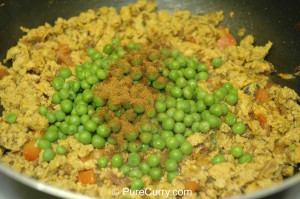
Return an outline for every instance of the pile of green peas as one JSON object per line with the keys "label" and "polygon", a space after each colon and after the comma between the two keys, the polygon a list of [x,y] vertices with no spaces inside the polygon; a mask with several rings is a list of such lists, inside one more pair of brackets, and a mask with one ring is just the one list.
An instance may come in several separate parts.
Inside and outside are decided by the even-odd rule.
{"label": "pile of green peas", "polygon": [[43,155],[43,159],[46,161],[50,161],[54,158],[56,154],[63,155],[67,152],[66,148],[63,146],[56,146],[56,153],[53,151],[51,143],[55,143],[59,140],[64,139],[68,136],[74,136],[81,144],[91,144],[96,148],[103,148],[106,142],[113,144],[115,143],[113,139],[110,139],[111,127],[104,123],[101,118],[96,117],[95,113],[104,106],[106,105],[106,102],[93,93],[93,88],[100,82],[106,79],[111,65],[117,59],[124,56],[126,52],[123,47],[118,46],[120,40],[116,38],[111,43],[104,46],[103,53],[101,53],[93,48],[87,49],[86,54],[92,59],[76,67],[76,74],[74,79],[71,69],[67,68],[60,70],[59,76],[54,78],[52,85],[56,92],[52,96],[52,104],[60,104],[60,109],[56,111],[48,111],[49,108],[43,105],[39,107],[39,113],[47,118],[49,125],[48,129],[46,130],[43,138],[39,138],[36,140],[40,148],[44,150]]}
{"label": "pile of green peas", "polygon": [[[165,172],[167,172],[167,180],[171,183],[174,178],[179,175],[178,166],[184,157],[192,153],[193,147],[186,139],[196,132],[207,133],[212,129],[219,129],[223,121],[231,127],[234,134],[243,135],[246,130],[245,124],[238,122],[235,114],[229,112],[228,105],[233,106],[238,102],[238,92],[229,82],[225,82],[222,86],[211,93],[198,86],[198,80],[206,81],[208,77],[208,66],[202,63],[198,63],[198,59],[194,57],[190,58],[182,56],[182,52],[178,50],[171,51],[162,49],[159,53],[149,53],[147,57],[149,62],[158,62],[159,66],[156,71],[149,72],[140,70],[135,70],[119,63],[118,59],[123,57],[132,50],[141,51],[141,45],[130,43],[124,48],[119,45],[120,39],[114,38],[111,44],[105,45],[102,53],[92,48],[88,49],[85,53],[92,59],[77,67],[74,81],[70,69],[62,69],[51,84],[56,91],[52,97],[53,104],[60,104],[60,110],[51,113],[46,106],[40,106],[39,113],[47,118],[50,125],[43,138],[37,139],[38,146],[44,150],[43,159],[50,162],[57,154],[62,155],[68,152],[64,146],[57,146],[55,154],[51,144],[72,135],[82,144],[91,144],[96,148],[104,148],[106,143],[116,145],[116,141],[111,138],[111,133],[118,133],[121,127],[107,116],[103,118],[96,117],[95,113],[105,107],[114,112],[120,119],[121,109],[95,95],[92,90],[109,75],[111,64],[115,63],[124,69],[124,75],[129,75],[135,83],[146,77],[148,85],[160,91],[160,95],[156,99],[151,110],[147,110],[142,106],[132,106],[136,115],[147,114],[149,120],[143,122],[137,132],[128,132],[124,138],[125,144],[119,147],[119,151],[128,151],[128,161],[124,162],[122,155],[117,153],[113,155],[110,161],[112,166],[118,169],[131,179],[131,189],[139,190],[145,187],[141,177],[148,174],[153,181],[159,181]],[[162,166],[159,154],[151,154],[144,163],[141,159],[141,155],[148,151],[150,147],[159,150],[168,149],[169,153],[168,158]],[[102,155],[97,162],[99,168],[108,167],[109,159]],[[138,56],[130,61],[131,67],[138,67],[143,64],[143,59]],[[221,67],[222,59],[217,57],[212,60],[212,66],[216,68]],[[212,165],[226,160],[221,155],[212,159]],[[121,108],[126,111],[131,105],[124,104]],[[127,118],[130,123],[135,119]],[[161,77],[165,81],[160,81]]]}

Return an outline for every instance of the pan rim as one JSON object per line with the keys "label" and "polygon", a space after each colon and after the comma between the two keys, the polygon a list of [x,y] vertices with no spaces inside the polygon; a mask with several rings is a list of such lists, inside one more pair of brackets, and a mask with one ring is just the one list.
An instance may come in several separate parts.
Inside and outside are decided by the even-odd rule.
{"label": "pan rim", "polygon": [[[63,198],[82,199],[92,199],[95,197],[88,196],[70,191],[65,189],[62,189],[46,183],[40,181],[36,179],[34,179],[14,170],[11,168],[7,166],[2,163],[0,163],[0,172],[9,177],[19,182],[28,187],[30,187],[41,192],[55,196]],[[292,176],[273,186],[243,195],[238,195],[225,198],[228,199],[245,199],[260,198],[274,194],[284,190],[293,186],[294,185],[300,184],[300,175],[295,174],[297,175]]]}

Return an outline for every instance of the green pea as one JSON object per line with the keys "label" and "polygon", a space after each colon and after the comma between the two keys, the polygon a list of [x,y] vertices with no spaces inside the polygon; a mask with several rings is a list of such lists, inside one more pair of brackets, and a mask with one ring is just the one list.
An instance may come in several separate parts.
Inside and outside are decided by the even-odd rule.
{"label": "green pea", "polygon": [[243,155],[239,157],[239,163],[241,164],[245,163],[249,163],[252,162],[252,158],[251,154],[247,153],[243,154]]}
{"label": "green pea", "polygon": [[177,101],[176,108],[176,109],[184,111],[185,113],[189,113],[191,109],[191,104],[186,100],[180,100],[182,101]]}
{"label": "green pea", "polygon": [[193,98],[194,96],[194,91],[192,87],[188,86],[187,86],[185,87],[184,87],[182,91],[183,93],[184,98],[189,100]]}
{"label": "green pea", "polygon": [[144,113],[145,109],[145,107],[141,105],[134,105],[133,107],[135,112],[138,114]]}
{"label": "green pea", "polygon": [[182,97],[183,93],[181,89],[179,88],[181,87],[175,86],[171,89],[171,95],[176,98],[178,98]]}
{"label": "green pea", "polygon": [[195,70],[196,70],[198,65],[198,61],[192,59],[188,59],[187,62],[187,67],[191,68]]}
{"label": "green pea", "polygon": [[55,153],[52,149],[47,148],[47,150],[46,148],[42,155],[43,160],[49,162],[54,159],[56,154]]}
{"label": "green pea", "polygon": [[47,118],[49,123],[55,123],[56,121],[56,117],[54,113],[49,112],[46,114],[46,118]]}
{"label": "green pea", "polygon": [[222,66],[223,62],[223,60],[221,58],[217,57],[215,58],[213,58],[212,63],[213,67],[218,68]]}
{"label": "green pea", "polygon": [[183,154],[181,150],[177,149],[173,149],[172,151],[171,149],[170,156],[169,154],[170,159],[174,159],[177,163],[181,162],[183,158]]}
{"label": "green pea", "polygon": [[174,50],[172,53],[172,57],[176,59],[177,58],[181,57],[182,56],[182,52],[178,50]]}
{"label": "green pea", "polygon": [[60,90],[62,88],[64,81],[64,79],[60,77],[56,77],[56,79],[55,77],[52,83],[53,88],[56,90]]}
{"label": "green pea", "polygon": [[165,166],[166,171],[171,172],[177,171],[178,167],[177,162],[173,159],[168,159],[167,161],[166,159]]}
{"label": "green pea", "polygon": [[176,70],[180,69],[180,63],[174,60],[172,60],[169,64],[169,68],[172,70]]}
{"label": "green pea", "polygon": [[93,74],[91,75],[90,76],[86,78],[86,80],[89,85],[93,85],[97,83],[99,81],[97,76]]}
{"label": "green pea", "polygon": [[202,121],[201,123],[200,121],[199,127],[199,131],[203,133],[207,133],[210,129],[210,123],[206,121]]}
{"label": "green pea", "polygon": [[101,69],[99,69],[96,71],[96,75],[99,80],[105,80],[107,76],[107,72],[106,74],[105,70]]}
{"label": "green pea", "polygon": [[112,166],[112,167],[119,168],[123,165],[123,159],[121,155],[120,154],[117,154],[113,155],[113,156],[111,160]]}
{"label": "green pea", "polygon": [[56,92],[52,95],[52,103],[57,104],[61,103],[61,98],[60,100],[59,94],[60,93]]}
{"label": "green pea", "polygon": [[47,149],[51,149],[52,147],[51,143],[47,140],[40,140],[38,143],[38,145],[40,149],[45,149],[43,150]]}
{"label": "green pea", "polygon": [[54,125],[50,125],[52,126],[49,126],[47,130],[51,131],[55,131],[58,132],[58,127]]}
{"label": "green pea", "polygon": [[213,115],[209,115],[206,120],[209,124],[211,128],[220,128],[220,127],[222,123],[222,122],[220,118]]}
{"label": "green pea", "polygon": [[86,145],[86,144],[90,144],[92,140],[92,137],[90,133],[86,131],[79,133],[78,138],[79,142]]}
{"label": "green pea", "polygon": [[193,148],[191,144],[189,142],[185,141],[186,142],[182,143],[180,149],[184,155],[190,155],[192,152]]}
{"label": "green pea", "polygon": [[131,185],[131,189],[134,190],[140,190],[144,188],[144,182],[140,179],[133,179],[130,184]]}
{"label": "green pea", "polygon": [[168,172],[167,177],[167,181],[170,183],[172,183],[173,179],[175,179],[179,174],[179,172],[177,171],[173,171],[175,172]]}
{"label": "green pea", "polygon": [[72,71],[68,68],[63,68],[65,69],[61,69],[59,73],[59,76],[64,79],[66,79],[72,76]]}
{"label": "green pea", "polygon": [[197,113],[192,113],[191,115],[193,116],[194,120],[194,122],[200,122],[201,120],[201,115]]}
{"label": "green pea", "polygon": [[167,107],[166,108],[166,104],[164,102],[158,101],[157,100],[155,107],[156,107],[156,111],[160,113],[163,112],[165,112]]}
{"label": "green pea", "polygon": [[103,52],[107,54],[108,55],[112,54],[113,50],[114,52],[114,47],[110,44],[106,44],[103,48]]}
{"label": "green pea", "polygon": [[62,122],[65,118],[66,116],[65,112],[61,111],[63,110],[59,110],[55,112],[56,121],[58,122]]}
{"label": "green pea", "polygon": [[229,111],[229,107],[224,103],[220,103],[220,105],[222,109],[222,115],[227,115],[228,111]]}
{"label": "green pea", "polygon": [[17,115],[14,113],[8,113],[5,118],[5,121],[10,124],[13,124],[17,122]]}
{"label": "green pea", "polygon": [[202,101],[204,100],[198,100],[196,104],[196,108],[198,113],[202,113],[205,109],[206,111],[206,106],[204,102]]}
{"label": "green pea", "polygon": [[64,145],[60,145],[56,147],[56,153],[60,155],[62,155],[66,154],[67,150],[65,146]]}
{"label": "green pea", "polygon": [[223,110],[221,105],[219,104],[214,104],[210,106],[209,110],[211,114],[216,116],[219,117],[223,114]]}
{"label": "green pea", "polygon": [[187,81],[184,77],[179,77],[176,81],[176,86],[178,86],[180,88],[185,88],[183,87],[187,86],[188,82]]}
{"label": "green pea", "polygon": [[82,99],[83,101],[87,103],[89,103],[93,101],[94,96],[93,92],[89,89],[87,89],[83,92]]}
{"label": "green pea", "polygon": [[245,133],[246,129],[246,125],[243,123],[237,123],[233,125],[232,127],[232,131],[234,134],[243,135],[241,134]]}
{"label": "green pea", "polygon": [[164,120],[168,118],[168,115],[165,113],[159,113],[157,117],[158,121],[162,122]]}
{"label": "green pea", "polygon": [[194,132],[190,129],[186,129],[185,133],[184,134],[185,137],[188,137],[192,135],[193,133]]}
{"label": "green pea", "polygon": [[109,137],[109,136],[111,132],[111,131],[110,127],[106,124],[100,124],[102,125],[98,126],[97,130],[97,134],[101,136],[102,137]]}
{"label": "green pea", "polygon": [[[127,133],[125,136],[125,137],[128,141],[129,142],[130,142],[138,138],[139,134],[135,131],[134,131]],[[152,134],[151,135],[152,137]]]}
{"label": "green pea", "polygon": [[148,164],[144,163],[142,163],[139,167],[143,175],[144,173],[144,175],[148,174],[151,168]]}
{"label": "green pea", "polygon": [[233,87],[231,83],[229,82],[225,82],[224,84],[223,82],[222,88],[225,88],[228,93]]}
{"label": "green pea", "polygon": [[162,123],[162,128],[165,130],[170,130],[170,131],[174,129],[175,123],[173,119],[171,118],[167,118],[163,120]]}
{"label": "green pea", "polygon": [[203,64],[199,64],[197,68],[197,71],[200,72],[207,72],[208,70],[208,69],[207,65],[206,65],[202,63]]}
{"label": "green pea", "polygon": [[199,132],[200,128],[200,123],[196,121],[196,122],[193,123],[191,128],[193,132]]}
{"label": "green pea", "polygon": [[153,140],[152,143],[152,144],[155,149],[162,150],[164,149],[166,144],[165,143],[164,139],[160,138],[157,138]]}
{"label": "green pea", "polygon": [[66,99],[62,101],[60,105],[62,111],[64,111],[66,113],[70,113],[72,111],[73,105],[71,100]]}
{"label": "green pea", "polygon": [[173,130],[175,133],[182,134],[185,132],[186,128],[185,124],[181,122],[176,122],[174,126],[174,129]]}
{"label": "green pea", "polygon": [[39,111],[40,115],[45,116],[47,114],[48,110],[48,108],[46,106],[42,105],[39,107]]}
{"label": "green pea", "polygon": [[152,154],[148,157],[147,162],[150,167],[157,167],[160,163],[160,157],[159,156],[155,154]]}
{"label": "green pea", "polygon": [[103,156],[102,156],[97,160],[97,164],[99,168],[103,168],[107,167],[108,163],[108,161],[107,157]]}
{"label": "green pea", "polygon": [[90,120],[89,120],[85,122],[84,125],[85,129],[90,132],[92,132],[92,133],[96,131],[97,127],[96,123],[94,121]]}
{"label": "green pea", "polygon": [[185,116],[185,115],[184,111],[180,110],[176,110],[175,108],[175,112],[173,114],[173,119],[177,122],[183,121],[183,120]]}
{"label": "green pea", "polygon": [[225,159],[223,155],[221,154],[216,155],[214,158],[212,158],[211,162],[213,165],[218,164],[226,161],[225,160]]}
{"label": "green pea", "polygon": [[181,134],[176,134],[175,137],[179,142],[180,145],[185,142],[185,137]]}
{"label": "green pea", "polygon": [[91,57],[94,62],[97,60],[101,59],[103,56],[100,52],[96,51],[92,56],[93,57]]}
{"label": "green pea", "polygon": [[81,88],[86,89],[90,89],[91,85],[87,83],[89,82],[85,81],[87,80],[83,80],[79,83],[81,84]]}
{"label": "green pea", "polygon": [[203,100],[204,98],[207,94],[207,92],[203,90],[199,90],[201,91],[196,92],[196,99],[199,100]]}
{"label": "green pea", "polygon": [[225,99],[226,103],[233,106],[234,105],[237,103],[238,99],[237,95],[231,93],[229,94],[225,97]]}
{"label": "green pea", "polygon": [[168,137],[166,140],[166,144],[167,148],[171,150],[176,149],[180,146],[180,144],[177,138],[173,137]]}
{"label": "green pea", "polygon": [[231,149],[231,154],[234,156],[232,157],[238,158],[243,155],[243,148],[240,146],[233,146]]}
{"label": "green pea", "polygon": [[206,106],[210,106],[214,104],[215,98],[214,96],[210,94],[206,94],[203,99],[203,103],[204,102]]}
{"label": "green pea", "polygon": [[238,96],[238,90],[234,88],[233,88],[229,90],[228,93],[228,94],[232,94]]}
{"label": "green pea", "polygon": [[229,125],[229,126],[233,126],[235,123],[236,125],[237,119],[236,115],[232,113],[228,113],[225,117],[225,123]]}
{"label": "green pea", "polygon": [[139,153],[134,152],[132,154],[131,152],[128,156],[128,161],[129,165],[135,167],[139,165],[140,163],[141,158],[140,157],[138,154]]}
{"label": "green pea", "polygon": [[86,55],[90,57],[95,53],[96,53],[96,49],[92,48],[88,48],[86,52]]}
{"label": "green pea", "polygon": [[149,150],[150,146],[149,148],[149,145],[145,144],[142,144],[140,150],[141,152],[145,152]]}
{"label": "green pea", "polygon": [[58,132],[57,131],[49,130],[45,133],[45,135],[44,136],[46,140],[50,141],[48,142],[53,142],[57,141],[58,137]]}
{"label": "green pea", "polygon": [[193,115],[187,115],[185,116],[183,121],[186,127],[191,127],[194,121],[194,119]]}
{"label": "green pea", "polygon": [[77,115],[81,116],[85,115],[88,111],[88,108],[86,104],[78,104],[75,109],[75,110],[77,114]]}
{"label": "green pea", "polygon": [[191,68],[192,67],[188,67],[185,69],[184,70],[183,74],[186,79],[191,79],[195,78],[196,74],[195,69]]}
{"label": "green pea", "polygon": [[130,167],[128,165],[124,165],[124,163],[119,169],[119,171],[123,173],[124,175],[128,175],[130,171]]}
{"label": "green pea", "polygon": [[149,172],[149,174],[150,178],[154,181],[159,181],[161,179],[162,175],[162,169],[159,167],[153,167],[155,168],[151,168]]}
{"label": "green pea", "polygon": [[119,38],[116,37],[112,39],[112,44],[115,45],[119,44],[121,42]]}
{"label": "green pea", "polygon": [[294,151],[296,148],[295,144],[291,144],[289,147],[290,152],[291,151]]}
{"label": "green pea", "polygon": [[106,142],[104,138],[98,135],[94,135],[92,139],[92,144],[94,147],[98,149],[99,148],[104,148]]}

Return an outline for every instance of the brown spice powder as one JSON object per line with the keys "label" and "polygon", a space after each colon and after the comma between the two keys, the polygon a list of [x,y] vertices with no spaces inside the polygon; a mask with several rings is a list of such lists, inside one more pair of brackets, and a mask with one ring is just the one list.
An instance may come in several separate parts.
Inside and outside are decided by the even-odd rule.
{"label": "brown spice powder", "polygon": [[[156,90],[153,88],[148,86],[147,73],[158,73],[157,67],[159,64],[149,61],[146,55],[143,54],[138,51],[133,51],[119,60],[115,64],[111,66],[110,73],[106,80],[98,85],[94,90],[94,93],[104,100],[118,107],[120,107],[125,104],[129,104],[132,106],[137,105],[145,107],[145,112],[149,110],[153,109],[153,102],[156,98]],[[107,105],[97,112],[97,116],[104,118],[105,114],[109,115],[109,120],[113,120],[120,124],[121,128],[120,132],[111,134],[111,138],[115,140],[119,146],[124,144],[124,137],[129,133],[134,131],[138,133],[138,128],[142,121],[146,120],[147,118],[146,114],[143,114],[136,117],[136,113],[134,111],[132,107],[126,111],[122,109],[120,118],[116,117],[115,113],[107,108]],[[131,75],[138,71],[142,72],[142,78],[136,83],[131,79]],[[143,64],[132,67],[130,62],[137,59],[143,59]],[[124,76],[125,67],[130,68],[131,70],[129,75]]]}

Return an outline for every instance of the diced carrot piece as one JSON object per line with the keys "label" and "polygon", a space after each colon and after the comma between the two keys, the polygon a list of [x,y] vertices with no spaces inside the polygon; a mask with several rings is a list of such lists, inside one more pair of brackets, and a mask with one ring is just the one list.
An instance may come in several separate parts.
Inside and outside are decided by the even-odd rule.
{"label": "diced carrot piece", "polygon": [[199,189],[200,185],[198,182],[192,181],[187,181],[185,184],[185,190],[191,190],[193,192],[197,191]]}
{"label": "diced carrot piece", "polygon": [[26,160],[32,161],[37,159],[39,157],[40,149],[36,143],[35,141],[30,141],[30,142],[24,145],[23,150],[23,156],[24,156]]}
{"label": "diced carrot piece", "polygon": [[71,51],[68,45],[67,44],[63,44],[57,47],[59,48],[56,49],[56,53],[57,61],[60,63],[62,63],[68,66],[73,66],[74,64],[70,56]]}
{"label": "diced carrot piece", "polygon": [[226,47],[231,46],[233,46],[237,44],[235,38],[231,35],[233,34],[227,33],[226,33],[218,39],[217,44],[218,48],[222,50],[223,49]]}
{"label": "diced carrot piece", "polygon": [[194,37],[190,37],[189,42],[194,43],[196,43],[196,41]]}
{"label": "diced carrot piece", "polygon": [[5,76],[9,75],[9,73],[7,69],[3,67],[4,68],[0,67],[0,80],[4,78]]}
{"label": "diced carrot piece", "polygon": [[259,121],[262,128],[265,129],[265,126],[267,122],[267,119],[263,114],[260,114],[256,115],[256,116]]}
{"label": "diced carrot piece", "polygon": [[80,171],[78,177],[79,181],[83,184],[95,184],[97,181],[97,175],[94,170],[91,169],[91,170]]}
{"label": "diced carrot piece", "polygon": [[258,101],[262,103],[266,103],[268,100],[268,95],[267,91],[261,88],[259,88],[257,92],[255,97],[256,101]]}

